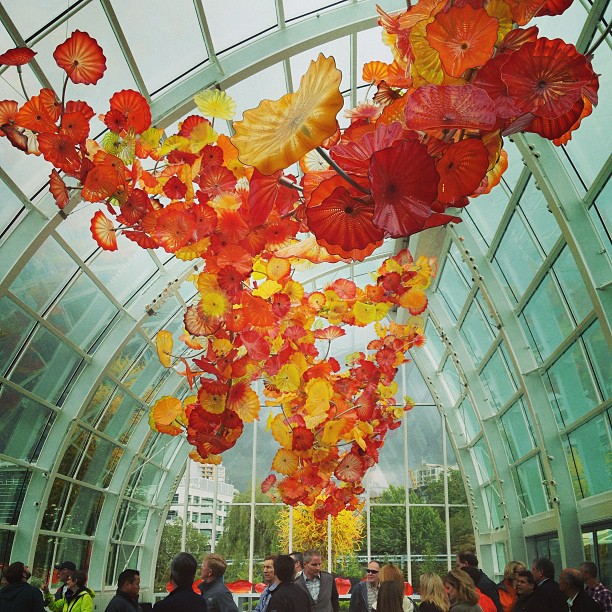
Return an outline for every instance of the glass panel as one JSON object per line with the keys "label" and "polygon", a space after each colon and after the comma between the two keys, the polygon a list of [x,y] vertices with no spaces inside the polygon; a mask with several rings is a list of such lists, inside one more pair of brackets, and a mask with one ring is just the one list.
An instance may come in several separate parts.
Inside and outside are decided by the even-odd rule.
{"label": "glass panel", "polygon": [[535,181],[533,175],[529,180],[524,192],[521,197],[519,205],[525,216],[538,242],[546,254],[548,254],[560,235],[561,231],[553,215],[548,208],[544,195],[541,190],[536,188]]}
{"label": "glass panel", "polygon": [[609,462],[601,459],[612,455],[612,448],[609,410],[604,413],[592,419],[569,434],[565,442],[565,446],[571,473],[576,475],[579,486],[574,488],[578,498],[587,497],[608,491],[612,489],[612,466]]}
{"label": "glass panel", "polygon": [[2,206],[0,208],[0,234],[1,236],[4,232],[24,208],[24,206],[13,191],[6,186],[5,182],[0,180],[0,198],[2,202]]}
{"label": "glass panel", "polygon": [[480,439],[471,449],[475,470],[477,474],[479,483],[483,483],[492,480],[493,476],[493,466],[484,439]]}
{"label": "glass panel", "polygon": [[462,384],[454,362],[449,356],[446,360],[441,373],[442,378],[446,384],[445,386],[453,404],[458,400],[462,389]]}
{"label": "glass panel", "polygon": [[[175,314],[181,307],[177,299],[173,297],[156,306],[154,314],[150,316],[141,323],[141,327],[146,334],[152,337],[156,334],[158,330],[164,327],[170,316]],[[141,316],[142,312],[138,314]]]}
{"label": "glass panel", "polygon": [[496,412],[507,402],[514,393],[516,388],[512,379],[509,374],[507,366],[505,361],[501,354],[499,347],[493,354],[481,372],[480,377],[491,401],[491,409]]}
{"label": "glass panel", "polygon": [[533,435],[533,427],[529,416],[527,412],[523,398],[519,398],[519,400],[504,413],[499,422],[499,428],[501,436],[505,439],[507,445],[507,449],[510,461],[514,462],[532,450],[535,446],[535,439]]}
{"label": "glass panel", "polygon": [[512,296],[517,300],[521,297],[541,265],[543,258],[541,253],[536,246],[530,233],[525,226],[519,214],[515,213],[512,218],[496,252],[494,259]]}
{"label": "glass panel", "polygon": [[[0,461],[0,523],[8,525],[17,525],[24,498],[31,477],[32,471],[11,464],[5,461]],[[3,550],[0,547],[0,556]]]}
{"label": "glass panel", "polygon": [[[167,465],[174,455],[178,447],[182,445],[187,446],[186,439],[181,436],[172,437],[161,433],[152,432],[143,449],[142,454],[146,456],[149,460],[153,461],[158,465]],[[188,455],[185,452],[185,457]]]}
{"label": "glass panel", "polygon": [[445,347],[431,321],[427,321],[425,328],[425,335],[427,339],[425,346],[426,351],[430,353],[430,357],[433,363],[437,366],[439,363],[445,350]]}
{"label": "glass panel", "polygon": [[14,538],[14,532],[0,529],[0,563],[2,567],[8,567],[12,559],[11,555],[13,542]]}
{"label": "glass panel", "polygon": [[575,262],[568,246],[565,246],[563,250],[552,267],[556,275],[564,295],[577,322],[582,321],[589,312],[593,309],[593,305],[586,290],[582,277]]}
{"label": "glass panel", "polygon": [[15,356],[27,337],[31,332],[35,324],[34,320],[27,315],[7,297],[0,298],[0,311],[2,315],[0,318],[0,362],[3,374],[9,366]]}
{"label": "glass panel", "polygon": [[612,249],[612,211],[610,211],[609,201],[612,196],[612,180],[608,179],[602,191],[598,194],[594,204],[589,210],[589,214],[595,225],[604,246],[610,252]]}
{"label": "glass panel", "polygon": [[[130,545],[112,544],[109,559],[107,566],[106,579],[106,585],[114,587],[117,583],[118,575],[126,568],[142,567],[140,561],[142,554],[142,546]],[[166,581],[170,572],[166,572],[165,577]]]}
{"label": "glass panel", "polygon": [[503,186],[492,190],[489,194],[481,195],[471,201],[470,206],[465,209],[465,214],[471,218],[475,226],[487,245],[490,245],[493,240],[502,216],[508,203],[509,197],[509,193]]}
{"label": "glass panel", "polygon": [[57,478],[53,484],[42,521],[42,529],[84,535],[94,535],[103,502],[103,497],[102,493]]}
{"label": "glass panel", "polygon": [[161,482],[166,473],[157,466],[151,463],[145,463],[144,461],[139,464],[131,475],[127,486],[125,495],[144,502],[151,503],[155,500]]}
{"label": "glass panel", "polygon": [[73,561],[80,570],[87,571],[89,567],[93,542],[86,540],[74,539],[52,535],[39,535],[35,551],[34,565],[31,569],[34,576],[42,577],[46,577],[55,564],[67,559]]}
{"label": "glass panel", "polygon": [[489,348],[493,340],[493,335],[491,334],[489,326],[476,301],[474,301],[470,307],[461,326],[460,332],[466,340],[468,349],[474,359],[475,363],[479,363],[482,359]]}
{"label": "glass panel", "polygon": [[402,499],[405,495],[404,487],[391,487],[377,499],[376,503],[395,503],[400,505],[383,507],[373,506],[370,511],[370,542],[372,558],[382,559],[392,555],[405,554],[406,548],[406,535],[405,531],[406,519],[405,507]]}
{"label": "glass panel", "polygon": [[581,342],[576,342],[551,366],[544,377],[544,382],[554,410],[557,426],[561,429],[568,426],[599,403],[596,390],[594,386],[582,347]]}
{"label": "glass panel", "polygon": [[71,378],[81,360],[79,355],[44,328],[39,327],[34,334],[31,341],[25,347],[9,377],[13,382],[38,395],[51,403],[55,403],[71,382]]}
{"label": "glass panel", "polygon": [[52,308],[47,316],[47,320],[76,344],[87,351],[103,330],[117,313],[117,309],[85,274],[81,274]]}
{"label": "glass panel", "polygon": [[[404,464],[404,436],[402,427],[387,432],[387,437],[384,445],[380,452],[378,465],[368,472],[366,479],[366,484],[372,497],[377,497],[387,490],[390,485],[401,488],[401,492],[405,494],[406,475],[403,470],[398,470],[398,463]],[[425,431],[430,432],[433,424],[429,422],[427,407],[415,407],[407,415],[407,423],[422,422]],[[415,445],[414,454],[420,458],[420,452],[426,451],[427,445],[423,443],[423,438],[416,436],[411,437],[409,428],[408,436]],[[394,501],[399,494],[397,490],[394,494]],[[430,441],[440,439],[432,437]],[[439,445],[434,443],[434,448]],[[416,410],[415,414],[410,414]],[[439,414],[437,420],[439,424]]]}
{"label": "glass panel", "polygon": [[603,334],[600,322],[596,320],[582,336],[585,344],[590,364],[594,372],[600,391],[602,397],[607,398],[612,396],[612,376],[610,376],[610,364],[612,360],[612,355]]}
{"label": "glass panel", "polygon": [[124,500],[121,504],[116,523],[113,538],[119,540],[136,543],[140,543],[147,527],[147,521],[150,509],[148,507]]}
{"label": "glass panel", "polygon": [[519,505],[521,509],[522,517],[530,516],[550,509],[548,496],[543,484],[544,479],[540,459],[536,456],[527,460],[515,468],[513,475],[518,496]]}
{"label": "glass panel", "polygon": [[564,303],[555,284],[548,274],[527,304],[520,319],[526,326],[526,330],[529,342],[534,351],[534,355],[541,361],[545,360],[550,354],[571,331],[573,326],[571,322]]}
{"label": "glass panel", "polygon": [[146,344],[143,338],[140,334],[136,334],[130,338],[126,345],[125,344],[119,353],[111,362],[108,369],[109,373],[120,380],[131,366],[132,366],[136,356],[140,354],[145,347]]}
{"label": "glass panel", "polygon": [[28,462],[34,462],[39,454],[55,416],[54,412],[49,408],[32,400],[3,385],[0,389],[0,453]]}
{"label": "glass panel", "polygon": [[481,430],[475,411],[471,402],[467,396],[459,406],[460,419],[463,423],[464,431],[465,443],[467,443],[473,439]]}
{"label": "glass panel", "polygon": [[[474,528],[472,523],[472,519],[469,508],[465,507],[451,507],[449,510],[449,521],[451,545],[451,551],[468,550],[475,550]],[[439,572],[440,575],[447,571],[445,563]]]}
{"label": "glass panel", "polygon": [[487,518],[487,523],[488,529],[499,529],[503,524],[503,515],[500,495],[498,490],[492,485],[490,485],[483,488],[483,498],[485,501],[485,511]]}
{"label": "glass panel", "polygon": [[452,318],[457,319],[466,300],[468,295],[469,289],[463,277],[458,271],[451,258],[447,258],[446,262],[443,269],[437,292],[443,297],[444,301],[448,307],[448,311]]}
{"label": "glass panel", "polygon": [[77,271],[77,265],[58,244],[54,239],[49,238],[38,249],[35,257],[30,258],[10,287],[11,292],[38,313],[42,313],[52,300],[63,288],[69,279]]}
{"label": "glass panel", "polygon": [[123,449],[103,439],[99,438],[86,430],[79,428],[73,433],[70,444],[62,458],[58,471],[62,474],[105,489],[110,483],[117,464],[123,453]]}
{"label": "glass panel", "polygon": [[[96,428],[123,444],[127,443],[133,433],[136,426],[140,421],[143,415],[145,410],[143,406],[130,396],[117,389],[112,398],[106,405],[106,408],[102,416],[96,425]],[[96,394],[99,393],[105,394],[105,391],[99,388]]]}
{"label": "glass panel", "polygon": [[121,256],[118,256],[117,252],[101,251],[90,264],[90,268],[108,290],[120,303],[125,304],[134,294],[158,269],[148,252],[140,248],[135,243],[124,237],[118,237]]}

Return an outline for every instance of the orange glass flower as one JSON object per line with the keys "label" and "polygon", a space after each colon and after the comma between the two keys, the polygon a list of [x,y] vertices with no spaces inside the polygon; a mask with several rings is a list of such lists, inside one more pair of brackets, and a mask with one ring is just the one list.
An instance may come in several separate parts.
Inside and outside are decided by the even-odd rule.
{"label": "orange glass flower", "polygon": [[297,93],[287,94],[277,101],[263,100],[256,109],[247,110],[242,121],[234,123],[235,133],[231,141],[239,149],[239,159],[245,164],[254,166],[263,174],[267,175],[296,163],[305,154],[319,145],[336,131],[336,115],[343,106],[344,101],[339,89],[341,72],[336,68],[334,58],[327,58],[320,54],[317,60],[311,63],[308,70],[301,80]]}
{"label": "orange glass flower", "polygon": [[102,77],[106,69],[106,59],[100,45],[87,33],[75,30],[69,38],[55,49],[53,56],[57,64],[66,71],[67,75],[73,83],[94,84]]}

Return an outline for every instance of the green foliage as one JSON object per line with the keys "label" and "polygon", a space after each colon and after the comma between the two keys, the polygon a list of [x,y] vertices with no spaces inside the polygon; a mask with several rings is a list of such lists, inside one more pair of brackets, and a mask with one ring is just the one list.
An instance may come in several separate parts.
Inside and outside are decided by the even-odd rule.
{"label": "green foliage", "polygon": [[[166,523],[163,530],[157,560],[155,578],[155,592],[164,592],[169,578],[170,564],[172,559],[181,549],[183,522],[181,518],[177,518],[172,522]],[[204,555],[210,551],[209,540],[208,536],[200,532],[190,523],[188,523],[186,534],[186,551],[193,555],[199,562]],[[196,579],[200,577],[196,573]]]}
{"label": "green foliage", "polygon": [[[249,535],[251,531],[250,515],[251,509],[250,505],[234,505],[238,503],[250,502],[250,493],[238,493],[234,499],[225,523],[224,531],[215,550],[224,556],[228,562],[228,567],[225,578],[227,582],[247,578],[249,573],[248,563],[249,557]],[[255,511],[254,534],[254,560],[262,559],[269,554],[281,552],[276,524],[277,516],[282,506],[258,506]],[[269,498],[257,490],[255,498],[255,502],[269,502]],[[257,565],[254,569],[254,575],[259,581]]]}

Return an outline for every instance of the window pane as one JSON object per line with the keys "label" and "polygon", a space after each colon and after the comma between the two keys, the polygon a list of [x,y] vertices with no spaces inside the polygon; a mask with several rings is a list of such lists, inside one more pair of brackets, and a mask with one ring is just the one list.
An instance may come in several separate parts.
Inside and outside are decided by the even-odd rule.
{"label": "window pane", "polygon": [[432,323],[428,321],[425,327],[425,335],[427,339],[425,346],[426,351],[430,354],[432,362],[437,366],[439,363],[445,350],[445,347]]}
{"label": "window pane", "polygon": [[31,332],[35,324],[34,320],[20,309],[13,301],[6,297],[0,299],[0,311],[2,314],[0,321],[0,362],[3,374],[10,367],[12,360],[15,356],[27,337]]}
{"label": "window pane", "polygon": [[547,255],[562,232],[556,221],[554,216],[548,208],[544,195],[541,190],[537,189],[535,185],[535,181],[532,175],[520,200],[519,206],[523,212],[537,240]]}
{"label": "window pane", "polygon": [[579,322],[594,308],[585,287],[582,277],[574,260],[568,246],[566,246],[561,253],[554,264],[553,268],[565,297],[568,302],[573,315],[576,321]]}
{"label": "window pane", "polygon": [[55,413],[49,408],[32,400],[3,385],[0,389],[0,453],[28,462],[33,462],[39,454],[49,429],[55,417]]}
{"label": "window pane", "polygon": [[445,385],[448,393],[451,398],[453,404],[457,401],[462,389],[462,384],[456,367],[452,359],[449,356],[446,360],[442,370],[441,375],[446,385]]}
{"label": "window pane", "polygon": [[458,271],[451,258],[447,258],[440,280],[438,287],[438,292],[443,298],[443,302],[447,305],[447,309],[452,318],[457,319],[466,300],[468,295],[469,289],[463,277]]}
{"label": "window pane", "polygon": [[493,340],[493,335],[491,334],[489,326],[476,301],[474,301],[468,311],[462,324],[460,332],[466,340],[468,348],[476,363],[480,362],[489,348]]}
{"label": "window pane", "polygon": [[508,191],[501,185],[499,189],[494,189],[488,194],[479,196],[471,201],[470,206],[465,209],[465,213],[472,219],[476,228],[488,245],[490,245],[494,237],[502,216],[508,203],[509,197]]}
{"label": "window pane", "polygon": [[491,408],[495,413],[506,403],[516,390],[513,380],[511,378],[505,361],[501,354],[501,350],[497,349],[493,354],[482,371],[480,377],[491,401]]}
{"label": "window pane", "polygon": [[41,535],[38,539],[35,551],[34,565],[31,569],[34,576],[46,576],[54,564],[66,559],[72,560],[78,568],[84,571],[88,571],[91,555],[93,542],[87,540],[73,539],[64,537]]}
{"label": "window pane", "polygon": [[472,456],[479,483],[484,483],[491,480],[493,477],[493,467],[484,439],[480,439],[472,448]]}
{"label": "window pane", "polygon": [[460,420],[462,420],[464,428],[464,442],[467,443],[473,439],[480,431],[480,426],[472,404],[468,398],[466,397],[462,402],[459,407]]}
{"label": "window pane", "polygon": [[149,512],[148,507],[124,500],[121,504],[117,519],[113,536],[114,539],[137,543],[140,543],[147,525],[147,520]]}
{"label": "window pane", "polygon": [[501,527],[503,523],[503,515],[499,491],[492,485],[483,488],[483,498],[485,501],[485,512],[488,529],[497,529]]}
{"label": "window pane", "polygon": [[103,501],[102,493],[57,478],[54,483],[51,490],[42,522],[42,528],[47,530],[84,535],[94,535]]}
{"label": "window pane", "polygon": [[153,464],[142,462],[136,468],[130,477],[125,495],[144,502],[151,503],[155,500],[162,479],[165,474],[159,467]]}
{"label": "window pane", "polygon": [[582,336],[586,347],[588,358],[595,375],[600,391],[602,397],[607,398],[612,396],[612,377],[610,374],[610,364],[612,361],[612,355],[603,334],[599,321],[595,321]]}
{"label": "window pane", "polygon": [[513,473],[520,508],[523,517],[530,516],[550,509],[547,492],[544,488],[543,481],[543,474],[539,457],[533,457],[516,467]]}
{"label": "window pane", "polygon": [[589,421],[568,435],[565,444],[571,475],[575,474],[579,485],[574,487],[578,498],[587,497],[608,491],[612,489],[612,463],[601,459],[612,456],[610,420],[610,413],[606,412]]}
{"label": "window pane", "polygon": [[[0,461],[0,523],[7,525],[17,525],[24,498],[30,479],[32,472],[23,468],[4,461]],[[0,557],[2,553],[0,548]]]}
{"label": "window pane", "polygon": [[550,354],[572,330],[572,325],[564,303],[555,284],[548,274],[526,305],[520,320],[525,324],[528,339],[536,357],[541,361],[545,360]]}
{"label": "window pane", "polygon": [[535,447],[535,440],[533,436],[533,428],[526,410],[523,398],[520,398],[513,406],[504,413],[499,422],[499,427],[501,435],[506,441],[510,461],[513,462],[519,459]]}
{"label": "window pane", "polygon": [[143,338],[140,334],[134,334],[120,352],[110,364],[108,372],[120,380],[126,372],[131,367],[136,356],[141,353],[145,346],[145,342]]}
{"label": "window pane", "polygon": [[582,348],[582,344],[578,341],[562,354],[549,369],[543,379],[552,404],[557,422],[557,426],[561,429],[568,426],[599,403],[599,401]]}
{"label": "window pane", "polygon": [[521,297],[541,265],[543,258],[519,215],[515,213],[511,220],[494,257],[494,261],[497,265],[511,295],[517,300]]}
{"label": "window pane", "polygon": [[103,330],[117,313],[117,309],[85,274],[81,274],[52,308],[47,317],[50,322],[76,344],[87,351]]}

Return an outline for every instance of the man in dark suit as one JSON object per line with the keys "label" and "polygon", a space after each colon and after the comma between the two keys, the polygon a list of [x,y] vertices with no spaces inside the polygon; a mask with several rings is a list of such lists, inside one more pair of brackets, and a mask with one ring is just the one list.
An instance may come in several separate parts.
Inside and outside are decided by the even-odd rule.
{"label": "man in dark suit", "polygon": [[306,591],[310,596],[312,612],[339,612],[339,596],[334,579],[330,573],[321,570],[321,555],[319,551],[313,550],[309,550],[304,553],[304,568],[303,573],[296,578],[295,583]]}
{"label": "man in dark suit", "polygon": [[174,584],[174,589],[170,592],[168,596],[156,603],[153,608],[153,612],[184,612],[188,610],[190,612],[207,612],[207,605],[205,599],[193,591],[193,584],[196,571],[198,567],[198,563],[194,557],[188,553],[184,552],[180,552],[173,558],[170,568],[170,581]]}
{"label": "man in dark suit", "polygon": [[602,612],[602,608],[590,595],[585,592],[584,587],[583,579],[579,570],[572,568],[565,568],[560,575],[559,586],[561,590],[567,598],[567,603],[571,612]]}
{"label": "man in dark suit", "polygon": [[369,561],[366,571],[366,580],[357,584],[352,588],[349,612],[370,612],[377,600],[378,588],[378,575],[381,567],[379,561]]}
{"label": "man in dark suit", "polygon": [[532,564],[532,571],[536,584],[536,588],[533,595],[532,606],[540,612],[556,612],[565,611],[568,605],[565,597],[559,588],[559,584],[554,579],[555,570],[554,565],[550,559],[544,558],[536,558]]}
{"label": "man in dark suit", "polygon": [[535,587],[533,575],[530,571],[523,570],[518,572],[516,582],[515,589],[518,597],[512,609],[512,612],[536,612],[532,605],[532,598]]}
{"label": "man in dark suit", "polygon": [[272,594],[267,606],[266,612],[311,612],[311,606],[310,597],[307,592],[296,584],[293,580],[295,568],[295,562],[293,558],[287,555],[277,555],[274,560],[274,573],[279,582]]}

